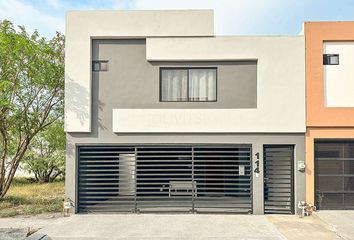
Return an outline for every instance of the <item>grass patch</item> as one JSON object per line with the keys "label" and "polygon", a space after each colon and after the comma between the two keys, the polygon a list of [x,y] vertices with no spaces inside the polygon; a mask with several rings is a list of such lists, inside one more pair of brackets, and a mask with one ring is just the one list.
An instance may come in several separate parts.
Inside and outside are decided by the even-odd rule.
{"label": "grass patch", "polygon": [[2,199],[0,199],[0,217],[9,217],[19,215],[30,215],[43,213],[58,212],[62,211],[63,202],[64,196],[64,181],[55,181],[51,183],[34,183],[24,178],[15,178],[6,196]]}

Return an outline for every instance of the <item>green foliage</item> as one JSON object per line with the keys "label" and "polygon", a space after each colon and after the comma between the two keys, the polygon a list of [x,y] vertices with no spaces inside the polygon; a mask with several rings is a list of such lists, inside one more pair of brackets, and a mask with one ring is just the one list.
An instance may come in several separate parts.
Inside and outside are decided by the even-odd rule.
{"label": "green foliage", "polygon": [[20,26],[17,31],[10,21],[0,21],[0,199],[5,195],[10,185],[15,173],[27,150],[33,138],[63,115],[64,75],[64,36],[59,33],[50,40],[40,37],[37,31],[32,34],[27,33],[25,28]]}
{"label": "green foliage", "polygon": [[43,131],[37,134],[30,145],[25,157],[24,158],[24,169],[34,174],[36,181],[43,182],[51,182],[58,177],[63,177],[65,172],[65,135],[63,127],[63,121],[57,120]]}

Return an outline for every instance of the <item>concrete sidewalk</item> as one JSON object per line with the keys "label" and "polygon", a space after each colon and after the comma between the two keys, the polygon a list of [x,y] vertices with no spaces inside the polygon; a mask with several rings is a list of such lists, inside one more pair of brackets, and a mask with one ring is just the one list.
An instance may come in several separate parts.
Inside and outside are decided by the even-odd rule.
{"label": "concrete sidewalk", "polygon": [[333,231],[330,226],[315,215],[310,217],[300,218],[298,216],[280,215],[270,215],[266,218],[274,224],[277,229],[289,240],[323,240],[342,239],[337,232]]}
{"label": "concrete sidewalk", "polygon": [[354,211],[331,211],[327,210],[325,211],[320,211],[316,212],[316,216],[320,218],[320,219],[328,224],[331,230],[336,232],[342,239],[354,239]]}
{"label": "concrete sidewalk", "polygon": [[20,216],[5,218],[0,218],[0,240],[13,240],[24,239],[28,233],[32,233],[37,231],[42,228],[55,223],[56,222],[60,222],[62,214],[58,213],[51,214],[43,214],[31,216]]}
{"label": "concrete sidewalk", "polygon": [[328,224],[316,215],[300,219],[298,216],[280,215],[261,216],[253,215],[169,215],[142,214],[140,215],[76,215],[69,218],[62,219],[57,223],[46,227],[38,232],[40,233],[47,234],[54,240],[59,240],[66,239],[70,240],[87,239],[131,239],[135,240],[140,239],[166,239],[170,240],[175,239],[204,239],[208,240],[215,239],[225,240],[234,239],[255,239],[266,240],[271,239],[308,240],[322,239],[320,240],[345,239],[353,239],[351,238],[342,238],[340,234]]}
{"label": "concrete sidewalk", "polygon": [[[324,240],[339,239],[354,240],[354,211],[319,211],[314,216],[302,218],[290,215],[213,215],[191,214],[170,215],[146,214],[118,214],[76,215],[67,218],[42,216],[7,218],[0,219],[0,240],[5,236],[10,236],[5,239],[24,239],[15,237],[11,238],[9,230],[13,229],[13,234],[25,234],[20,231],[27,228],[36,229],[41,228],[36,234],[36,236],[48,235],[52,240],[109,239],[121,240],[126,239],[141,239],[172,240],[176,239],[219,240],[239,239],[264,240],[272,239],[307,240]],[[5,234],[1,235],[2,229]]]}

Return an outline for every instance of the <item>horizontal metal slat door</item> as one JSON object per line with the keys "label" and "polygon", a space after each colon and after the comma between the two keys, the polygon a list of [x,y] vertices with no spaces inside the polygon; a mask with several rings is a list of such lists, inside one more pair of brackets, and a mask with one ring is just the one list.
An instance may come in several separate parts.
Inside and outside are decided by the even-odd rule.
{"label": "horizontal metal slat door", "polygon": [[131,147],[109,146],[83,146],[78,148],[78,212],[131,212],[135,210],[135,148]]}
{"label": "horizontal metal slat door", "polygon": [[83,146],[78,148],[79,163],[78,172],[78,212],[84,212],[213,212],[220,213],[224,212],[245,213],[252,213],[251,168],[251,147],[217,144],[210,146],[177,145],[109,146]]}
{"label": "horizontal metal slat door", "polygon": [[192,202],[194,187],[192,180],[192,148],[189,146],[141,146],[137,148],[137,210],[140,212],[192,212]]}
{"label": "horizontal metal slat door", "polygon": [[283,214],[293,214],[294,212],[293,187],[294,169],[293,170],[294,152],[294,146],[268,145],[270,146],[264,146],[264,214],[272,214],[276,213]]}
{"label": "horizontal metal slat door", "polygon": [[252,184],[251,177],[251,148],[232,145],[214,145],[212,146],[197,146],[193,148],[194,172],[193,180],[196,184],[196,191],[194,201],[194,208],[196,212],[211,212],[220,213],[224,212],[235,213],[252,213],[252,192],[251,188]]}

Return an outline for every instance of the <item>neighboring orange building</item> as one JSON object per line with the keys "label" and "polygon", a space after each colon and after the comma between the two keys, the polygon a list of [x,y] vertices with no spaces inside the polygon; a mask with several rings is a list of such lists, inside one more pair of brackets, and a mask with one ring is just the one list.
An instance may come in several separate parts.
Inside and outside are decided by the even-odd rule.
{"label": "neighboring orange building", "polygon": [[306,108],[307,118],[306,123],[307,127],[306,140],[306,201],[314,204],[320,209],[354,209],[354,22],[305,22],[306,56]]}

